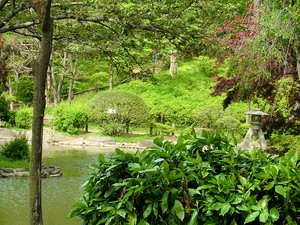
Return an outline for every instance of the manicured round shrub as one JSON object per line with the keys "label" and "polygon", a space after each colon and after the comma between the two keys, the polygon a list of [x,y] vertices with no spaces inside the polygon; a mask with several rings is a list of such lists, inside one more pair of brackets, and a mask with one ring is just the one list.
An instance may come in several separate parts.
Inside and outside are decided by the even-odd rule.
{"label": "manicured round shrub", "polygon": [[90,107],[90,111],[92,119],[102,126],[108,124],[122,124],[124,129],[124,133],[128,133],[130,125],[140,125],[147,122],[149,118],[149,112],[148,108],[146,104],[140,97],[133,93],[126,91],[119,90],[115,91],[109,91],[103,92],[95,96],[91,102]]}

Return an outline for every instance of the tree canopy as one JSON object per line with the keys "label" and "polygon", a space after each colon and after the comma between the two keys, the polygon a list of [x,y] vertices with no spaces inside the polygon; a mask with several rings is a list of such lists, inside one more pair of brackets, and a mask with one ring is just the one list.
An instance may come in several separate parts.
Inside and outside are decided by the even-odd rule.
{"label": "tree canopy", "polygon": [[294,1],[264,1],[258,10],[258,14],[254,13],[253,9],[249,9],[248,19],[251,23],[246,24],[248,30],[252,32],[252,36],[246,35],[242,36],[242,41],[237,38],[241,37],[237,35],[235,41],[240,43],[236,51],[232,56],[232,66],[227,77],[219,78],[219,83],[215,88],[215,94],[226,92],[227,98],[223,101],[226,108],[232,101],[247,100],[251,100],[272,114],[269,123],[270,132],[278,128],[280,132],[299,133],[299,125],[297,121],[300,114],[299,96],[300,74],[299,48],[300,22],[299,14],[300,10],[299,5]]}
{"label": "tree canopy", "polygon": [[94,118],[101,124],[113,123],[122,124],[126,127],[126,131],[128,134],[129,127],[132,123],[137,125],[148,122],[149,116],[149,110],[145,102],[138,96],[132,93],[125,91],[120,90],[118,91],[108,91],[95,96],[91,104],[91,112]]}

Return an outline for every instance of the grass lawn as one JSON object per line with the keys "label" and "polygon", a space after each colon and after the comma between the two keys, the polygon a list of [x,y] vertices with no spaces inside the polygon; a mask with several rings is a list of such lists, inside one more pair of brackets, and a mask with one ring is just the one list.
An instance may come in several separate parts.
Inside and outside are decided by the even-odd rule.
{"label": "grass lawn", "polygon": [[5,157],[0,153],[0,168],[23,168],[28,169],[29,167],[29,162],[25,160],[21,160],[13,161],[9,159],[8,159]]}

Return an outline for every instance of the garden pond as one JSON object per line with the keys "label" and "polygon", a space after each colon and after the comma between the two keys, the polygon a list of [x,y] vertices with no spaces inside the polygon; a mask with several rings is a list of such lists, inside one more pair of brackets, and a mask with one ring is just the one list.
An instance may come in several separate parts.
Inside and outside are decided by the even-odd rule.
{"label": "garden pond", "polygon": [[[92,171],[89,167],[90,164],[97,163],[98,155],[99,151],[73,150],[63,150],[48,150],[43,153],[43,165],[56,165],[60,166],[63,173],[62,177],[55,177],[42,179],[42,190],[43,218],[44,224],[53,225],[79,225],[82,223],[76,218],[68,219],[67,216],[71,210],[73,205],[81,196],[83,191],[82,184],[84,184]],[[28,225],[29,217],[29,180],[27,176],[22,178],[0,178],[0,225]],[[111,154],[111,150],[106,152],[107,155]]]}

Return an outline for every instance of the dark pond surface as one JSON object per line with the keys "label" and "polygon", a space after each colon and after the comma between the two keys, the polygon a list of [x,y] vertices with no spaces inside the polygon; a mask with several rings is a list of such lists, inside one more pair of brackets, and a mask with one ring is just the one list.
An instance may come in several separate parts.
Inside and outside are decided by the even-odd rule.
{"label": "dark pond surface", "polygon": [[[60,166],[63,173],[62,177],[46,178],[42,180],[43,221],[45,225],[80,225],[82,221],[78,221],[76,218],[68,219],[67,216],[75,202],[80,198],[83,191],[81,187],[87,179],[91,170],[88,166],[93,163],[97,163],[98,153],[94,152],[79,150],[56,150],[50,151],[48,150],[43,158],[43,165],[50,165],[52,164]],[[0,181],[0,225],[28,225],[29,211],[28,207],[29,203],[28,197],[29,189],[29,178],[2,178]]]}

